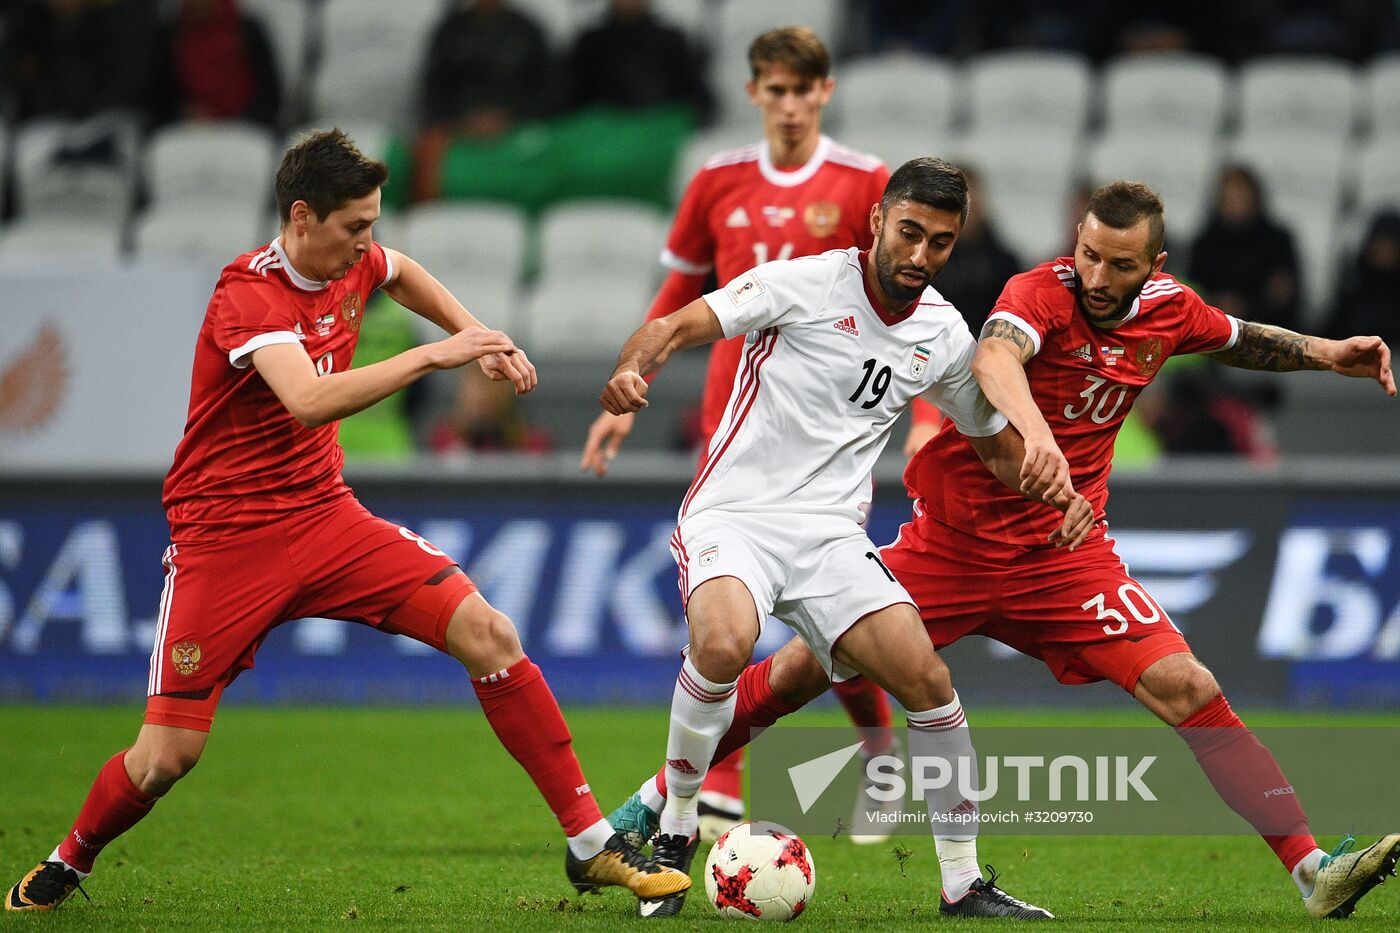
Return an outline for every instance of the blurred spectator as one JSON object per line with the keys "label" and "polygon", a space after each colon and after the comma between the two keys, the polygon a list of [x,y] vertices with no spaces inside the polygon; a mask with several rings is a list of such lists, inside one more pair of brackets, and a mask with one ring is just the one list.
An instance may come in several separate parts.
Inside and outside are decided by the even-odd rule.
{"label": "blurred spectator", "polygon": [[1400,213],[1387,209],[1374,218],[1356,258],[1343,278],[1339,297],[1329,328],[1331,336],[1376,335],[1381,337],[1395,350],[1400,348]]}
{"label": "blurred spectator", "polygon": [[921,3],[911,3],[906,0],[870,0],[868,7],[870,40],[873,51],[879,53],[922,53],[951,56],[972,39],[969,32],[973,17],[969,5],[961,0],[931,0]]}
{"label": "blurred spectator", "polygon": [[713,98],[704,80],[703,60],[682,31],[658,18],[651,10],[651,0],[612,0],[601,23],[583,32],[577,39],[570,54],[572,103],[576,106],[599,104],[628,108],[638,108],[675,103],[690,105],[699,119],[707,121],[713,108]]}
{"label": "blurred spectator", "polygon": [[434,29],[427,57],[421,103],[423,126],[415,154],[414,193],[417,201],[435,198],[442,155],[455,137],[466,136],[486,139],[500,136],[520,121],[550,112],[553,101],[551,62],[544,32],[534,20],[500,0],[460,0]]}
{"label": "blurred spectator", "polygon": [[1208,301],[1235,317],[1296,329],[1299,317],[1300,291],[1298,265],[1292,235],[1268,216],[1259,182],[1251,172],[1239,166],[1225,167],[1219,178],[1215,210],[1209,222],[1192,247],[1188,275],[1200,287]]}
{"label": "blurred spectator", "polygon": [[84,118],[103,111],[116,109],[146,113],[156,65],[159,24],[156,4],[146,0],[13,0],[0,61],[0,73],[14,96],[15,119],[45,116]]}
{"label": "blurred spectator", "polygon": [[511,451],[538,454],[548,452],[553,446],[550,438],[543,430],[528,423],[523,416],[511,383],[507,381],[492,381],[474,364],[461,369],[456,405],[453,410],[431,430],[428,443],[434,452],[440,454]]}
{"label": "blurred spectator", "polygon": [[1252,391],[1235,388],[1226,383],[1219,367],[1200,365],[1179,366],[1168,381],[1164,398],[1160,393],[1150,399],[1144,398],[1140,413],[1156,434],[1164,451],[1173,454],[1241,454],[1256,462],[1267,463],[1278,460],[1278,449],[1271,431],[1260,411],[1277,405],[1278,396],[1276,387],[1264,386]]}
{"label": "blurred spectator", "polygon": [[1015,256],[1004,245],[991,225],[978,177],[972,169],[963,167],[968,186],[971,207],[967,221],[958,238],[954,254],[955,260],[949,262],[934,284],[937,290],[960,311],[972,333],[977,335],[1008,280],[1022,270]]}
{"label": "blurred spectator", "polygon": [[161,121],[242,119],[276,127],[280,113],[281,89],[268,38],[257,20],[241,14],[236,0],[182,0],[165,33],[161,51],[164,56],[157,116]]}

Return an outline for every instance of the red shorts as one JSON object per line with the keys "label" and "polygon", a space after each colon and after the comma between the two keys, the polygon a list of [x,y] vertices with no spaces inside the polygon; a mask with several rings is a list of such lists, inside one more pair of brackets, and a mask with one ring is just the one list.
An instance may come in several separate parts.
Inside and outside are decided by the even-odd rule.
{"label": "red shorts", "polygon": [[148,684],[147,723],[208,730],[221,690],[243,670],[253,668],[255,652],[272,629],[283,622],[304,617],[326,617],[366,624],[387,632],[407,635],[444,651],[447,625],[458,604],[477,589],[450,558],[415,533],[375,517],[351,497],[273,523],[227,533],[209,540],[171,543],[164,556],[165,573]]}
{"label": "red shorts", "polygon": [[1073,551],[992,544],[924,516],[916,508],[914,520],[902,527],[897,542],[881,550],[882,560],[915,600],[935,648],[941,648],[973,633],[993,638],[1029,656],[1043,660],[1061,683],[1082,684],[1108,679],[1132,693],[1144,669],[1166,655],[1189,651],[1186,641],[1154,599],[1130,576],[1108,537],[1098,536]]}

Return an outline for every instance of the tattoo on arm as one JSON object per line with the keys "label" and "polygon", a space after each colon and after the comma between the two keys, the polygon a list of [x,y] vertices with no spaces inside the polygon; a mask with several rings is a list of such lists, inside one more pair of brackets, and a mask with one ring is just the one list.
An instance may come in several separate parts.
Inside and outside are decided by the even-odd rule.
{"label": "tattoo on arm", "polygon": [[1315,338],[1270,325],[1242,321],[1235,345],[1208,355],[1225,364],[1239,368],[1283,372],[1321,368],[1315,350]]}
{"label": "tattoo on arm", "polygon": [[1032,340],[1024,331],[1007,321],[1000,319],[994,319],[988,321],[983,327],[981,335],[982,339],[999,338],[1009,341],[1017,346],[1020,352],[1020,358],[1023,363],[1029,360],[1034,354],[1034,346]]}

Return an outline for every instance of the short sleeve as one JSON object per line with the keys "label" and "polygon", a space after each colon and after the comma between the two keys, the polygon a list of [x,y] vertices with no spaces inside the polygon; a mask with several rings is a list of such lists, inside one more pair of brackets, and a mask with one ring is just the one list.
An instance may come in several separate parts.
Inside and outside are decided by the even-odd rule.
{"label": "short sleeve", "polygon": [[392,262],[386,250],[377,242],[372,242],[366,261],[366,277],[369,292],[382,288],[394,274]]}
{"label": "short sleeve", "polygon": [[1209,305],[1193,290],[1183,285],[1182,290],[1183,314],[1183,334],[1175,352],[1179,354],[1210,353],[1232,348],[1239,337],[1239,321],[1219,309]]}
{"label": "short sleeve", "polygon": [[815,308],[825,296],[825,276],[815,280],[813,273],[820,274],[819,260],[812,257],[796,260],[782,260],[766,263],[740,275],[723,287],[704,296],[706,302],[719,320],[727,338],[790,323],[803,313],[803,307]]}
{"label": "short sleeve", "polygon": [[964,324],[949,331],[951,361],[939,378],[922,396],[924,400],[934,405],[953,421],[960,433],[967,436],[982,437],[996,434],[1006,426],[1009,421],[987,399],[973,375],[971,366],[977,343]]}
{"label": "short sleeve", "polygon": [[688,275],[704,275],[713,269],[715,245],[708,223],[707,208],[710,203],[708,173],[703,169],[690,182],[679,205],[660,261],[670,269]]}
{"label": "short sleeve", "polygon": [[[1003,320],[1025,333],[1030,338],[1035,353],[1039,353],[1046,336],[1058,326],[1051,303],[1045,299],[1044,291],[1046,287],[1044,267],[1012,277],[1007,283],[987,319],[988,323],[994,320]],[[1058,281],[1049,287],[1056,288],[1065,287]]]}
{"label": "short sleeve", "polygon": [[213,335],[219,349],[228,354],[230,365],[242,369],[250,365],[252,352],[262,347],[282,343],[299,343],[300,339],[295,332],[296,323],[291,303],[285,300],[274,281],[259,278],[255,280],[230,281],[223,285],[223,299],[218,305],[213,323]]}

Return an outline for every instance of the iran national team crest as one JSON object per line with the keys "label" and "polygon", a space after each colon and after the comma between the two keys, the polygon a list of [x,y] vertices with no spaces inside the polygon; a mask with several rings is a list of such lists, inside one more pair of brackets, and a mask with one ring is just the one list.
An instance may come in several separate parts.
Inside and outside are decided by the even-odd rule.
{"label": "iran national team crest", "polygon": [[341,314],[351,332],[357,332],[361,325],[363,316],[362,309],[362,300],[359,292],[350,292],[343,297],[340,304]]}
{"label": "iran national team crest", "polygon": [[719,551],[719,545],[712,545],[702,550],[698,556],[698,562],[700,566],[705,567],[713,565],[717,559]]}
{"label": "iran national team crest", "polygon": [[926,370],[930,355],[929,349],[921,345],[916,345],[912,352],[910,367],[911,376],[916,379],[922,378]]}
{"label": "iran national team crest", "polygon": [[202,650],[197,643],[190,641],[183,641],[173,646],[171,653],[171,659],[180,675],[188,676],[192,675],[198,671],[202,657]]}
{"label": "iran national team crest", "polygon": [[1163,346],[1160,338],[1154,337],[1144,341],[1137,347],[1135,356],[1139,371],[1143,377],[1151,378],[1163,364]]}
{"label": "iran national team crest", "polygon": [[841,216],[841,207],[837,204],[826,200],[809,204],[804,211],[804,222],[810,235],[816,238],[822,238],[830,236],[836,232]]}

